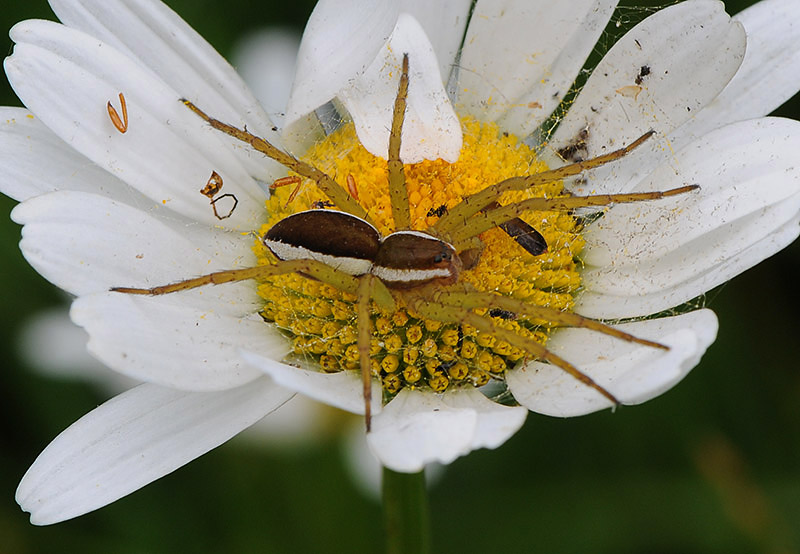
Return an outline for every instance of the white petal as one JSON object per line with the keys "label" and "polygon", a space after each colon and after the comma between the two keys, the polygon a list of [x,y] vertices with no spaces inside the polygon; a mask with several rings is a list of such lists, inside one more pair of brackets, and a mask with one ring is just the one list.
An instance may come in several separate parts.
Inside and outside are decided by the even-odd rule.
{"label": "white petal", "polygon": [[[79,32],[51,22],[36,21],[17,24],[10,34],[17,43],[13,55],[5,60],[6,71],[15,90],[27,107],[60,137],[85,156],[132,186],[156,202],[166,204],[169,208],[190,218],[210,224],[236,228],[248,228],[263,212],[263,192],[213,130],[179,101],[179,95],[167,87],[152,74],[107,45]],[[208,198],[199,192],[216,170],[225,182],[225,191],[238,196],[239,205],[229,219],[219,220],[214,216]],[[120,91],[126,95],[129,117],[129,129],[124,135],[114,128],[106,110],[108,100],[120,110],[118,95]]]}
{"label": "white petal", "polygon": [[288,342],[258,317],[244,318],[226,314],[222,308],[195,306],[201,302],[179,301],[186,296],[181,293],[160,297],[137,296],[111,292],[80,297],[74,302],[70,315],[75,323],[85,328],[91,337],[87,347],[92,354],[113,369],[136,379],[182,390],[203,391],[224,390],[250,382],[262,374],[243,362],[239,354],[240,349],[247,347],[264,355],[280,359],[288,353],[290,347]]}
{"label": "white petal", "polygon": [[504,2],[478,2],[472,16],[459,63],[458,101],[460,113],[470,114],[484,121],[497,121],[503,129],[523,137],[535,129],[562,101],[610,18],[618,0],[573,0],[569,2],[554,2],[550,0],[517,0]]}
{"label": "white petal", "polygon": [[452,163],[458,159],[462,143],[461,125],[444,88],[434,51],[419,23],[411,15],[401,14],[389,41],[365,72],[353,78],[337,95],[353,118],[359,139],[366,149],[376,156],[387,157],[389,137],[403,54],[409,54],[409,84],[408,101],[402,134],[401,159],[406,163],[416,163],[426,159],[443,159]]}
{"label": "white petal", "polygon": [[[382,465],[375,455],[369,448],[367,436],[364,432],[363,422],[355,422],[346,426],[344,440],[341,448],[347,472],[356,488],[365,496],[379,502],[381,497],[382,476]],[[436,463],[426,464],[424,476],[426,487],[431,490],[435,487],[444,475],[446,466]]]}
{"label": "white petal", "polygon": [[[752,267],[760,261],[775,254],[796,240],[800,233],[800,215],[777,227],[766,237],[754,243],[736,255],[713,266],[704,273],[696,275],[690,280],[646,294],[631,295],[627,292],[619,295],[606,292],[585,291],[578,299],[576,309],[580,314],[598,318],[619,318],[649,315],[681,304],[706,292]],[[793,198],[796,206],[800,201],[800,195]]]}
{"label": "white petal", "polygon": [[659,201],[644,202],[614,206],[587,231],[587,247],[583,259],[590,265],[597,266],[658,258],[722,226],[772,205],[780,203],[800,191],[800,169],[796,169],[795,153],[800,149],[800,122],[779,118],[766,118],[733,124],[709,134],[676,154],[677,170],[669,165],[661,165],[636,187],[636,191],[665,190],[685,184],[699,184],[701,190]]}
{"label": "white petal", "polygon": [[454,390],[444,396],[447,405],[454,408],[462,408],[476,410],[478,414],[477,427],[469,445],[471,449],[485,448],[492,449],[499,447],[521,428],[527,416],[527,410],[521,407],[504,406],[490,400],[474,387],[461,390]]}
{"label": "white petal", "polygon": [[441,395],[426,392],[404,389],[385,407],[382,413],[373,420],[372,431],[367,436],[368,445],[384,466],[398,472],[416,472],[422,470],[426,464],[433,462],[447,464],[477,448],[495,448],[504,442],[520,428],[526,416],[525,408],[502,406],[491,401],[475,390],[449,391]]}
{"label": "white petal", "polygon": [[160,79],[174,90],[187,94],[192,93],[204,105],[214,106],[220,110],[220,117],[231,118],[248,115],[248,128],[269,127],[270,121],[235,70],[213,47],[164,3],[156,0],[50,0],[51,8],[65,25],[82,31],[113,47],[153,71]]}
{"label": "white petal", "polygon": [[[584,286],[589,293],[580,299],[576,309],[585,315],[605,318],[628,317],[655,313],[686,301],[757,263],[775,251],[771,247],[759,252],[751,248],[799,217],[800,209],[800,171],[796,163],[796,153],[800,147],[800,123],[791,120],[769,118],[736,123],[705,136],[677,154],[680,165],[677,171],[668,164],[663,165],[636,187],[640,190],[663,190],[689,183],[701,183],[700,191],[659,201],[615,206],[586,231],[587,245],[584,256],[587,266],[583,274]],[[607,302],[599,301],[596,295],[610,295]],[[619,302],[620,297],[629,297],[630,301]]]}
{"label": "white petal", "polygon": [[[249,130],[274,142],[279,140],[278,134],[273,131],[271,121],[234,69],[195,31],[165,4],[157,0],[52,0],[51,6],[61,21],[71,27],[82,30],[119,50],[156,74],[159,78],[180,95],[189,98],[202,108],[214,111],[210,114],[221,120],[241,127],[245,124]],[[245,164],[250,174],[267,181],[277,169],[275,165],[247,149],[237,148],[236,153]]]}
{"label": "white petal", "polygon": [[800,89],[800,23],[800,4],[795,0],[762,0],[732,18],[742,23],[747,35],[747,47],[743,63],[733,79],[714,101],[707,106],[690,121],[678,130],[671,138],[676,148],[714,129],[733,122],[764,116],[780,106]]}
{"label": "white petal", "polygon": [[[144,211],[96,194],[70,191],[58,191],[27,200],[13,210],[12,217],[16,222],[25,225],[20,246],[26,258],[39,273],[61,288],[76,295],[105,291],[113,286],[140,287],[148,288],[220,270],[255,265],[251,239],[199,225],[188,227],[185,222],[155,216],[153,211]],[[238,301],[242,310],[254,311],[257,299],[252,285],[249,294],[235,285],[231,288],[214,289],[222,305]]]}
{"label": "white petal", "polygon": [[28,111],[20,108],[0,107],[0,167],[4,168],[0,176],[0,191],[18,201],[56,190],[79,190],[102,193],[115,198],[136,198],[140,203],[145,199],[118,179],[75,151],[53,133]]}
{"label": "white petal", "polygon": [[316,6],[306,26],[297,60],[297,70],[286,114],[286,127],[291,127],[294,123],[335,97],[339,90],[345,86],[352,77],[363,72],[372,62],[392,32],[398,16],[398,4],[391,0],[355,0],[348,2],[346,6],[336,0],[321,0]]}
{"label": "white petal", "polygon": [[[246,350],[241,353],[243,359],[252,366],[262,371],[268,375],[277,383],[284,387],[319,401],[346,411],[360,415],[364,414],[364,399],[361,378],[359,373],[352,371],[345,371],[334,373],[326,373],[319,371],[311,371],[288,365],[280,362],[281,356],[263,356]],[[382,405],[382,390],[379,384],[373,380],[372,387],[372,414],[381,413]]]}
{"label": "white petal", "polygon": [[448,407],[441,398],[429,392],[415,391],[404,389],[385,407],[381,415],[373,420],[372,429],[367,438],[370,448],[384,466],[395,471],[411,473],[421,471],[427,463],[436,461],[447,464],[470,452],[470,443],[477,427],[477,412],[468,408],[458,409]]}
{"label": "white petal", "polygon": [[[658,396],[679,382],[699,361],[706,349],[715,339],[718,326],[716,316],[709,310],[700,310],[683,315],[614,326],[639,337],[656,341],[670,347],[668,351],[626,342],[585,329],[568,329],[557,331],[548,344],[548,349],[577,365],[579,369],[613,394],[624,404],[639,404]],[[507,372],[507,383],[518,402],[536,412],[557,417],[569,417],[587,414],[611,406],[610,401],[598,392],[581,383],[555,366],[534,361],[520,369]]]}
{"label": "white petal", "polygon": [[47,525],[79,516],[113,502],[165,475],[223,443],[283,404],[293,394],[262,378],[248,386],[220,393],[188,393],[147,385],[140,386],[112,399],[79,420],[59,435],[40,455],[25,475],[17,490],[16,499],[23,509],[31,513],[31,523],[38,525]]}
{"label": "white petal", "polygon": [[402,0],[400,11],[409,13],[420,23],[431,43],[439,61],[440,72],[446,82],[451,72],[459,49],[464,38],[464,33],[470,14],[471,0],[441,0],[434,2],[427,0]]}
{"label": "white petal", "polygon": [[231,59],[241,76],[267,111],[277,127],[283,127],[284,114],[291,90],[291,86],[295,71],[296,61],[301,35],[287,28],[267,28],[250,33],[238,40],[234,47]]}
{"label": "white petal", "polygon": [[[577,153],[581,157],[591,157],[606,153],[631,142],[649,130],[655,130],[658,135],[620,161],[588,173],[588,185],[574,187],[579,192],[618,192],[627,190],[636,181],[635,176],[641,167],[650,167],[670,146],[665,137],[711,101],[728,83],[740,65],[745,51],[746,37],[741,25],[730,20],[722,3],[714,0],[693,0],[670,6],[647,18],[621,38],[600,62],[551,140],[551,147],[558,149],[574,144],[585,129],[589,134],[585,137],[586,149]],[[641,84],[636,84],[644,67],[650,72],[641,77]]]}

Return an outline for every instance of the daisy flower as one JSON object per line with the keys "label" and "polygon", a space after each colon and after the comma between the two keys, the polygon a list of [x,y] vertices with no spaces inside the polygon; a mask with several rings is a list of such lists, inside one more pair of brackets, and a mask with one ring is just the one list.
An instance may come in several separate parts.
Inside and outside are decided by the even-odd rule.
{"label": "daisy flower", "polygon": [[[448,0],[420,7],[414,2],[319,2],[301,41],[293,90],[280,129],[228,64],[174,13],[156,0],[50,1],[61,23],[28,20],[11,29],[15,50],[5,63],[6,74],[28,110],[4,108],[2,191],[21,202],[11,217],[24,226],[21,247],[26,259],[47,279],[75,296],[70,317],[89,333],[88,351],[114,370],[145,383],[110,400],[69,427],[46,448],[22,480],[16,497],[36,525],[61,521],[106,505],[191,461],[279,408],[296,392],[358,414],[365,410],[358,369],[356,304],[351,294],[294,273],[152,297],[108,291],[113,287],[151,287],[217,271],[270,264],[269,251],[252,238],[296,212],[330,203],[311,181],[267,191],[269,184],[287,175],[286,168],[209,126],[179,100],[185,98],[212,117],[263,138],[335,177],[382,234],[392,231],[392,205],[387,192],[387,149],[403,53],[410,59],[408,100],[400,156],[405,166],[412,229],[424,230],[444,220],[460,199],[505,179],[612,152],[652,130],[656,135],[624,158],[569,179],[497,198],[503,204],[531,197],[664,191],[695,183],[701,189],[662,200],[613,205],[598,212],[527,211],[520,216],[547,244],[547,252],[534,256],[497,228],[481,233],[482,253],[460,280],[471,287],[532,305],[619,323],[616,329],[669,347],[665,350],[486,306],[463,305],[458,313],[477,313],[496,333],[419,313],[420,304],[373,310],[370,342],[375,408],[369,447],[385,467],[415,473],[432,461],[448,463],[476,448],[497,448],[522,425],[529,411],[564,417],[582,415],[614,405],[599,387],[624,404],[639,404],[668,390],[688,373],[716,337],[717,321],[711,310],[673,310],[788,245],[798,234],[800,187],[793,157],[800,141],[798,122],[764,116],[798,90],[798,8],[792,0],[765,0],[732,19],[715,0],[688,0],[655,13],[630,30],[602,58],[554,130],[552,121],[615,9],[613,0],[581,0],[569,3]],[[517,336],[571,362],[598,385],[595,389],[514,344]],[[228,204],[200,193],[206,183],[221,185]],[[484,384],[503,390],[485,394]]]}

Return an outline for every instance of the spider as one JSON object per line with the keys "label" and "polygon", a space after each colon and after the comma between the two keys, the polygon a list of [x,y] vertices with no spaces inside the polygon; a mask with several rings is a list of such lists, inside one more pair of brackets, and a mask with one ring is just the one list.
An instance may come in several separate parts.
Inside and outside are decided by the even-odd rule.
{"label": "spider", "polygon": [[[600,322],[573,313],[536,305],[492,292],[481,292],[460,279],[462,271],[476,266],[484,246],[479,235],[497,226],[512,236],[507,224],[517,222],[535,231],[518,217],[528,210],[571,210],[575,208],[659,199],[693,191],[697,184],[664,191],[551,198],[532,198],[502,206],[495,201],[504,193],[557,181],[622,158],[653,135],[652,131],[614,152],[531,175],[509,178],[464,198],[459,204],[442,212],[438,221],[424,231],[411,230],[409,200],[400,148],[409,86],[408,56],[404,54],[398,90],[393,109],[387,160],[388,186],[395,231],[382,236],[356,198],[324,172],[300,160],[247,131],[212,118],[187,99],[181,102],[215,129],[240,140],[299,175],[311,179],[340,211],[316,208],[289,215],[272,226],[261,239],[277,260],[273,263],[256,267],[221,271],[149,289],[115,287],[110,290],[130,294],[161,295],[203,286],[296,273],[315,279],[356,297],[358,360],[362,379],[366,430],[371,431],[371,366],[370,353],[372,301],[380,309],[393,314],[399,302],[423,318],[444,323],[469,326],[496,337],[523,351],[527,358],[550,362],[619,406],[618,399],[586,374],[533,339],[506,328],[491,319],[492,314],[503,314],[505,319],[525,317],[565,326],[581,327],[657,349],[668,349],[663,345],[628,334]],[[483,316],[474,310],[487,310]]]}

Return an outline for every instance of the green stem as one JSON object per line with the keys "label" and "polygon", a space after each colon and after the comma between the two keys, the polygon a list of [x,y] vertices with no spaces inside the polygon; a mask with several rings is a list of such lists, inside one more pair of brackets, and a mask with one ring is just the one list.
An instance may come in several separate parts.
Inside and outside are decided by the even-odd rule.
{"label": "green stem", "polygon": [[383,486],[382,484],[384,523],[386,532],[387,554],[426,554],[430,552],[430,531],[429,512],[424,475],[424,471],[412,474],[394,472],[387,468],[383,468]]}

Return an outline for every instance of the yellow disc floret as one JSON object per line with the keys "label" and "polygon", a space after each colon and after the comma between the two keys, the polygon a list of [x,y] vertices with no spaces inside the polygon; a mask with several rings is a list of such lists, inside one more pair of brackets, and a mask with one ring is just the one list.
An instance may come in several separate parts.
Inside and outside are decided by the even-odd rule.
{"label": "yellow disc floret", "polygon": [[[400,303],[396,312],[388,314],[373,306],[370,352],[372,370],[388,394],[395,394],[404,387],[427,387],[438,392],[463,384],[479,386],[498,378],[525,357],[525,352],[490,334],[479,332],[471,327],[420,318]],[[532,256],[499,228],[492,229],[479,236],[485,246],[475,267],[462,273],[460,280],[479,290],[506,295],[532,304],[570,311],[581,280],[574,261],[583,244],[576,218],[564,212],[526,212],[521,217],[543,235],[549,248],[545,254]],[[452,164],[439,160],[404,165],[413,229],[426,230],[464,198],[509,177],[538,173],[547,169],[532,150],[513,136],[500,132],[496,126],[467,119],[461,121],[465,140],[458,161]],[[356,298],[333,287],[296,274],[274,276],[259,284],[258,292],[265,302],[260,315],[290,337],[295,357],[315,363],[326,373],[358,368]],[[314,146],[303,159],[330,175],[354,195],[384,236],[394,230],[389,196],[386,161],[367,152],[358,141],[352,124],[347,124]],[[275,223],[293,213],[313,208],[331,207],[326,196],[310,181],[304,180],[298,193],[289,201],[293,186],[276,189],[266,204],[270,219],[260,230],[261,236]],[[487,315],[500,327],[544,344],[550,323],[500,311],[475,310],[482,315]],[[496,200],[503,205],[534,197],[563,195],[563,183],[555,182],[523,192],[510,192]],[[255,247],[261,263],[272,263],[271,255],[259,241]]]}

